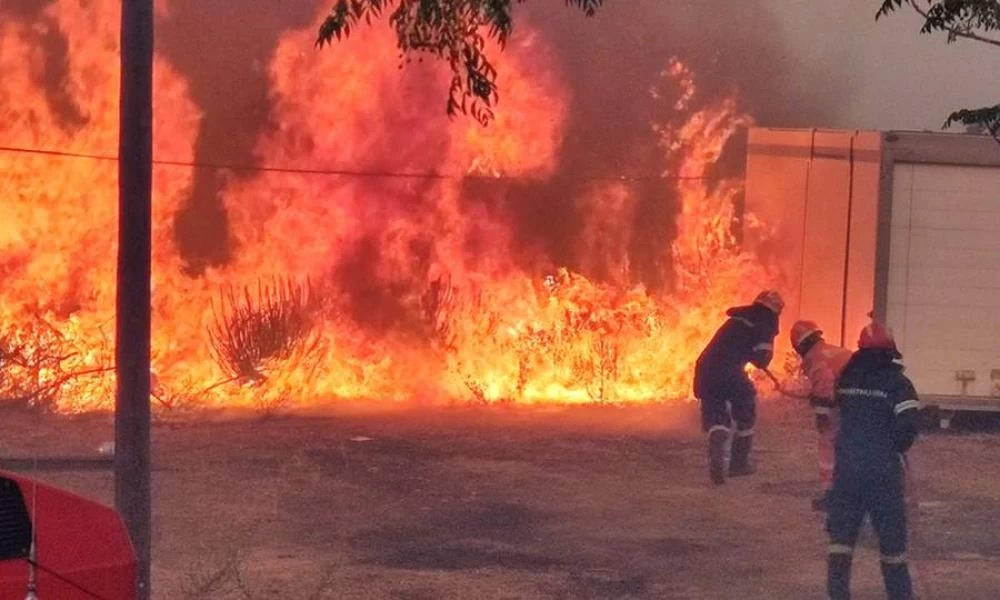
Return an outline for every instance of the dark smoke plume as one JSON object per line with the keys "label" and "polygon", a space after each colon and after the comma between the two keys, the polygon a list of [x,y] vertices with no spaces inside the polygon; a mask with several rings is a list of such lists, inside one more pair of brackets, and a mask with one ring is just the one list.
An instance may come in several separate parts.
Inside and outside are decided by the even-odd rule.
{"label": "dark smoke plume", "polygon": [[67,87],[69,71],[68,41],[56,20],[47,11],[53,0],[3,0],[0,4],[0,21],[11,19],[19,21],[27,25],[24,32],[28,39],[29,44],[40,48],[42,59],[41,64],[31,64],[33,78],[45,92],[46,102],[61,127],[67,131],[75,131],[87,123],[88,119],[74,101]]}
{"label": "dark smoke plume", "polygon": [[[834,121],[840,102],[849,94],[844,73],[835,67],[809,72],[802,68],[795,48],[783,41],[776,15],[782,4],[768,0],[619,0],[607,2],[595,17],[587,19],[555,0],[534,0],[518,7],[518,29],[539,31],[558,57],[552,66],[568,89],[569,111],[556,173],[546,181],[467,183],[464,204],[474,228],[476,217],[511,221],[518,242],[520,267],[537,276],[556,266],[565,266],[601,281],[621,281],[620,266],[628,264],[627,279],[656,291],[669,288],[672,273],[664,251],[676,234],[671,216],[678,210],[673,184],[654,177],[678,168],[666,162],[651,126],[664,111],[649,94],[671,57],[677,57],[695,72],[699,102],[706,103],[735,92],[746,110],[765,126],[823,125]],[[273,120],[268,68],[283,33],[311,25],[332,0],[288,0],[240,4],[231,0],[171,0],[169,14],[156,22],[158,52],[186,78],[194,101],[203,113],[195,148],[195,161],[206,164],[254,164],[254,146]],[[334,273],[357,320],[378,329],[392,329],[409,309],[408,296],[422,293],[439,234],[435,229],[433,185],[401,192],[374,179],[371,184],[369,234],[340,258]],[[227,179],[245,174],[199,168],[186,203],[175,219],[175,240],[192,275],[228,261],[233,252],[222,195]],[[52,0],[2,0],[0,16],[32,23],[45,57],[39,75],[52,109],[67,127],[86,121],[66,90],[67,41],[45,10]],[[367,139],[357,153],[362,164],[352,166],[388,170],[408,167],[415,151],[424,154],[421,165],[432,164],[446,137],[414,122],[418,111],[387,108],[378,128],[398,137]],[[628,185],[632,225],[623,240],[615,238],[607,244],[625,248],[626,260],[599,261],[581,249],[587,223],[602,206],[593,200],[593,178],[636,177]],[[424,237],[408,241],[412,264],[387,269],[394,275],[381,279],[374,276],[390,254],[376,243],[381,214],[390,214],[421,225]],[[420,71],[408,66],[401,75],[429,116],[443,110],[446,89],[428,81],[420,88]],[[746,155],[737,138],[712,173],[720,177],[740,175]],[[465,248],[470,269],[497,251],[472,238]],[[502,79],[499,111],[505,110]],[[335,59],[336,46],[322,51]]]}
{"label": "dark smoke plume", "polygon": [[[158,51],[186,77],[193,99],[203,114],[195,149],[195,161],[200,163],[249,165],[255,163],[254,148],[258,137],[265,129],[271,116],[268,68],[282,34],[288,30],[305,26],[313,21],[322,0],[286,0],[279,2],[236,3],[231,0],[172,0],[168,17],[156,23]],[[232,251],[222,193],[228,173],[202,168],[197,172],[187,203],[175,219],[175,239],[190,272],[197,275],[207,267],[226,264]]]}
{"label": "dark smoke plume", "polygon": [[[761,124],[772,126],[812,126],[834,120],[841,101],[847,96],[844,74],[835,67],[818,72],[796,70],[796,50],[782,41],[781,28],[773,13],[781,5],[767,0],[698,0],[694,2],[666,2],[662,0],[631,0],[607,3],[595,17],[589,19],[564,9],[561,3],[534,2],[526,5],[527,22],[541,30],[560,58],[559,70],[570,91],[571,104],[558,175],[543,185],[529,185],[512,194],[511,210],[526,243],[541,243],[560,264],[578,268],[591,277],[606,278],[608,273],[586,273],[585,258],[574,253],[583,211],[592,207],[574,200],[585,187],[579,180],[581,176],[655,176],[676,166],[665,164],[650,127],[658,109],[649,92],[671,57],[677,57],[693,70],[702,105],[736,91],[744,108]],[[636,201],[629,259],[633,283],[643,282],[654,291],[669,283],[669,265],[663,263],[663,249],[676,235],[670,216],[677,211],[676,199],[669,183],[646,180],[631,187]],[[741,174],[745,159],[744,140],[735,137],[712,174],[721,177]]]}
{"label": "dark smoke plume", "polygon": [[[672,218],[678,203],[672,183],[654,178],[677,167],[666,163],[651,126],[663,110],[649,94],[671,57],[679,58],[694,71],[700,102],[706,103],[735,92],[748,112],[765,125],[788,126],[830,122],[837,109],[842,73],[832,69],[819,73],[797,70],[796,52],[782,41],[775,3],[764,0],[675,2],[633,0],[610,2],[590,20],[556,2],[536,0],[518,8],[525,25],[540,31],[559,59],[550,67],[558,71],[570,94],[570,111],[556,174],[547,181],[493,184],[467,183],[469,211],[511,220],[523,251],[518,258],[526,272],[537,273],[563,265],[600,280],[616,280],[615,261],[605,264],[581,253],[580,239],[593,202],[584,199],[593,192],[592,177],[637,177],[628,187],[634,204],[627,248],[628,279],[656,291],[670,287],[671,272],[665,249],[676,234]],[[194,98],[204,115],[195,153],[200,162],[254,162],[253,146],[271,118],[266,68],[282,32],[309,24],[325,0],[256,3],[253,11],[234,10],[229,0],[174,0],[171,19],[158,24],[160,50],[189,80]],[[435,231],[426,231],[427,239],[414,239],[414,271],[382,281],[372,275],[386,259],[371,236],[363,237],[358,248],[345,254],[335,272],[357,320],[381,330],[399,326],[405,297],[420,291],[435,241]],[[176,238],[193,272],[226,261],[232,249],[228,240],[220,174],[209,169],[199,172],[186,208],[176,218]],[[738,138],[722,157],[713,174],[721,177],[741,174],[745,154]],[[398,156],[399,145],[388,139],[382,148],[368,148],[366,163],[391,165]],[[417,212],[434,207],[406,193],[407,210],[386,209],[416,223],[422,221]],[[398,194],[372,190],[371,204],[399,203]],[[468,259],[471,266],[494,250],[469,243]],[[420,102],[446,92],[443,88],[427,90]],[[400,141],[418,130],[401,124]],[[410,79],[416,76],[407,69],[400,76]],[[426,111],[437,110],[432,99]]]}

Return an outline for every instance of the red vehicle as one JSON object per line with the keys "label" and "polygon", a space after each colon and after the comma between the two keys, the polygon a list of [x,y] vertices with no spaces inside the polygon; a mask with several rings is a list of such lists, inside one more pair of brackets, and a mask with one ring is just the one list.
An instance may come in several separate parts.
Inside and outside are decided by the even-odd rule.
{"label": "red vehicle", "polygon": [[0,600],[133,600],[135,593],[136,559],[126,528],[117,512],[98,503],[15,474],[0,471]]}

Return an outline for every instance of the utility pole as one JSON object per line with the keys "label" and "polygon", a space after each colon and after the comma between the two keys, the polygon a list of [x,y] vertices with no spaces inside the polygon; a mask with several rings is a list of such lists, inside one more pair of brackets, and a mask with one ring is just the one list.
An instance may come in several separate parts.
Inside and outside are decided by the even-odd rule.
{"label": "utility pole", "polygon": [[125,522],[138,558],[136,600],[150,599],[151,523],[150,398],[151,284],[152,82],[154,43],[153,0],[122,0],[120,49],[121,53],[119,158],[119,226],[117,271],[116,326],[115,503]]}

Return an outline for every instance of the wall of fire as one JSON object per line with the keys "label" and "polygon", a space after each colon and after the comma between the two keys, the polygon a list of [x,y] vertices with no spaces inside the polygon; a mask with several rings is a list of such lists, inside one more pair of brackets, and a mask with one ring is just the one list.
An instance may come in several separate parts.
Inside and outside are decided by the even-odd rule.
{"label": "wall of fire", "polygon": [[746,246],[780,271],[780,289],[786,297],[787,307],[782,319],[781,345],[787,350],[787,330],[796,319],[803,318],[817,321],[824,330],[829,341],[854,348],[859,332],[876,308],[876,251],[879,240],[879,198],[882,185],[882,133],[871,131],[790,130],[751,128],[748,139],[745,210],[766,224],[762,234],[748,234],[744,241]]}

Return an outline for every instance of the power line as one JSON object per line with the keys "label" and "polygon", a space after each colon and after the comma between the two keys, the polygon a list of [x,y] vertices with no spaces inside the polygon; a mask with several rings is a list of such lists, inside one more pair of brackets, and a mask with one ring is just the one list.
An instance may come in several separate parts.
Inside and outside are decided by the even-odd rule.
{"label": "power line", "polygon": [[[384,170],[377,170],[300,168],[259,165],[248,165],[153,159],[154,165],[211,170],[227,170],[234,171],[337,176],[363,178],[398,179],[447,180],[497,180],[528,179],[505,176],[495,176],[476,174],[466,174],[460,175],[431,172],[400,172]],[[95,154],[56,150],[0,145],[0,152],[92,160],[108,162],[118,162],[117,156]],[[590,181],[624,181],[629,182],[652,181],[696,181],[713,179],[705,176],[661,175],[659,176],[618,176],[581,176],[574,179]]]}

